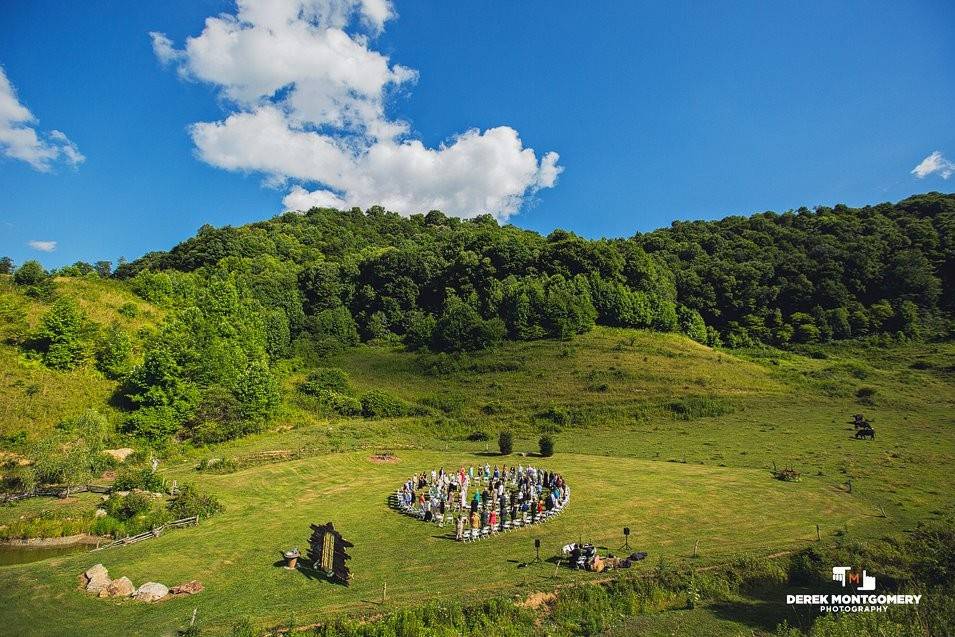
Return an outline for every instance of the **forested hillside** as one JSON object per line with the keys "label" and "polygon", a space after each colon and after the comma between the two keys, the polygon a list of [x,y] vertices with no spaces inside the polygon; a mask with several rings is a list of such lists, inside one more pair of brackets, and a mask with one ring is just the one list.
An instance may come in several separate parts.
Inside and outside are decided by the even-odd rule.
{"label": "forested hillside", "polygon": [[730,217],[714,222],[674,222],[671,227],[634,238],[645,251],[661,259],[675,275],[678,302],[700,312],[707,324],[715,325],[731,344],[744,344],[754,340],[779,344],[848,338],[888,332],[917,335],[923,327],[930,330],[941,312],[950,315],[955,305],[955,196],[930,193],[892,204],[852,208],[841,205],[778,214],[769,212],[748,217]]}
{"label": "forested hillside", "polygon": [[[955,196],[930,193],[892,204],[855,209],[841,206],[685,223],[628,239],[588,240],[559,229],[545,237],[483,216],[466,222],[435,211],[406,218],[374,206],[366,212],[314,209],[236,228],[206,227],[168,252],[153,252],[110,273],[110,263],[78,264],[48,274],[34,261],[14,269],[7,259],[2,268],[15,273],[0,310],[9,318],[3,338],[50,369],[94,368],[120,383],[113,402],[127,413],[122,430],[155,441],[175,434],[211,443],[257,430],[282,402],[273,366],[289,357],[311,366],[362,341],[394,342],[422,352],[423,365],[444,371],[461,364],[456,352],[485,349],[505,340],[567,339],[601,325],[684,333],[700,343],[736,347],[762,342],[778,346],[871,336],[899,340],[950,336],[955,260]],[[131,334],[122,321],[96,322],[68,296],[57,294],[51,275],[99,279],[107,277],[163,312],[162,320]],[[48,307],[36,327],[23,323],[23,300],[30,297]],[[322,400],[341,412],[360,410],[362,406],[320,390]]]}
{"label": "forested hillside", "polygon": [[501,227],[487,215],[467,222],[436,212],[404,218],[377,208],[344,212],[317,209],[239,228],[205,228],[169,252],[155,252],[119,269],[118,276],[129,279],[145,271],[207,272],[228,257],[227,270],[244,269],[271,285],[253,284],[262,303],[285,312],[293,338],[305,327],[305,317],[344,307],[359,324],[361,338],[403,337],[414,347],[425,345],[444,350],[480,348],[499,338],[567,337],[594,324],[682,330],[701,342],[743,344],[756,340],[782,345],[899,332],[912,336],[939,328],[938,319],[955,308],[955,195],[928,193],[893,204],[851,208],[841,205],[707,221],[675,222],[671,227],[628,239],[589,241],[559,229],[544,237],[512,226]]}

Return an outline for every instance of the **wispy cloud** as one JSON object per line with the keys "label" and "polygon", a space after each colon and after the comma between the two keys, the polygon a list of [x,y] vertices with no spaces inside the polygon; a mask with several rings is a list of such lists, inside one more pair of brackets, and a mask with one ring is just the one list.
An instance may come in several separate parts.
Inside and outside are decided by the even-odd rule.
{"label": "wispy cloud", "polygon": [[58,243],[57,241],[49,240],[45,241],[41,240],[28,240],[28,246],[36,250],[49,253],[56,250]]}
{"label": "wispy cloud", "polygon": [[945,158],[940,151],[934,151],[922,160],[910,173],[921,179],[933,174],[939,174],[943,179],[947,179],[953,174],[955,174],[955,163]]}
{"label": "wispy cloud", "polygon": [[52,130],[47,133],[36,129],[37,119],[19,100],[15,89],[8,79],[2,67],[0,67],[0,154],[26,162],[38,171],[49,172],[55,163],[61,161],[74,167],[83,162],[85,158],[74,143],[61,131]]}

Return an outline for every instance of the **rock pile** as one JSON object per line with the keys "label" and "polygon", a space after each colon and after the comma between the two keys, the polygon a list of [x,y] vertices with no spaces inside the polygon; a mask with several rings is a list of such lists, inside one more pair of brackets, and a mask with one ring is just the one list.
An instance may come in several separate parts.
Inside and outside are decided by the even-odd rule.
{"label": "rock pile", "polygon": [[199,581],[194,580],[169,588],[163,584],[155,582],[147,582],[137,588],[128,577],[121,577],[115,580],[110,579],[107,569],[101,564],[96,564],[83,573],[85,590],[102,598],[116,597],[121,598],[130,598],[147,603],[159,601],[168,597],[178,595],[191,595],[202,591],[204,587]]}

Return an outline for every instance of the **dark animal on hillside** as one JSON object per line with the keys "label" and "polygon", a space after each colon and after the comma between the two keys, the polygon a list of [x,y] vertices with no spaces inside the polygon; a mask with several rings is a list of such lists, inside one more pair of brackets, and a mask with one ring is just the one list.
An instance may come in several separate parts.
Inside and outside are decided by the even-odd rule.
{"label": "dark animal on hillside", "polygon": [[853,414],[853,424],[856,429],[860,429],[871,428],[870,424],[865,418],[862,414]]}
{"label": "dark animal on hillside", "polygon": [[855,438],[860,439],[870,438],[874,440],[875,436],[875,430],[870,427],[868,428],[859,429],[855,434]]}

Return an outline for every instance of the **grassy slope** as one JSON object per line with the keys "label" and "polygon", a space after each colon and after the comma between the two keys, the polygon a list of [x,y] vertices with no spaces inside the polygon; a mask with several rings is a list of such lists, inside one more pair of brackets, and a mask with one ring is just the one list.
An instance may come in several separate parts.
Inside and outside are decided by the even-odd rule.
{"label": "grassy slope", "polygon": [[[525,361],[520,371],[479,374],[460,372],[447,379],[419,375],[409,354],[368,349],[348,353],[338,361],[364,386],[385,386],[409,399],[445,394],[466,396],[466,404],[453,423],[437,427],[451,438],[471,428],[515,427],[526,448],[533,448],[537,430],[530,415],[552,405],[580,411],[582,424],[565,425],[557,438],[558,450],[720,466],[769,469],[788,465],[839,488],[852,478],[854,494],[865,497],[875,507],[881,506],[904,525],[951,506],[944,484],[955,463],[955,373],[951,368],[955,344],[916,344],[885,350],[833,345],[826,359],[814,359],[772,350],[735,353],[714,351],[679,336],[599,328],[567,347],[551,342],[516,344],[495,358]],[[711,396],[733,411],[718,417],[683,420],[674,418],[665,405],[692,395]],[[850,415],[861,411],[876,424],[877,443],[854,440]],[[504,416],[482,416],[479,408],[495,399],[507,409]],[[609,378],[607,391],[588,391],[594,369]],[[873,404],[861,404],[854,394],[861,387],[876,389]]]}
{"label": "grassy slope", "polygon": [[[335,612],[375,613],[399,603],[422,603],[433,597],[476,597],[490,590],[517,592],[552,586],[552,569],[516,569],[516,562],[531,554],[531,538],[540,532],[547,554],[563,543],[582,537],[616,549],[622,525],[635,529],[632,543],[656,556],[685,560],[699,539],[701,564],[746,552],[766,553],[811,542],[818,523],[828,538],[843,528],[857,536],[880,535],[950,509],[946,478],[955,466],[955,429],[952,425],[955,380],[949,370],[955,347],[951,344],[864,351],[857,346],[832,347],[824,361],[778,352],[716,352],[677,336],[600,328],[568,345],[554,342],[519,343],[476,358],[477,363],[508,362],[514,371],[460,372],[441,378],[420,374],[411,355],[389,348],[365,347],[342,354],[334,363],[348,369],[358,389],[384,388],[412,401],[443,394],[463,397],[461,409],[449,416],[392,420],[328,419],[312,411],[309,403],[290,399],[276,430],[196,454],[241,456],[260,449],[305,449],[310,457],[217,476],[197,474],[186,461],[163,468],[173,478],[198,482],[221,497],[228,511],[199,526],[131,547],[0,569],[0,583],[11,602],[0,607],[0,621],[28,633],[115,632],[154,634],[182,625],[195,607],[212,630],[224,630],[234,616],[251,615],[261,626],[320,620]],[[437,466],[482,461],[486,444],[463,440],[468,430],[510,428],[517,432],[517,450],[534,450],[541,422],[532,415],[551,406],[574,411],[576,419],[557,434],[557,455],[545,463],[567,474],[575,494],[567,513],[536,531],[520,531],[472,547],[447,541],[438,530],[387,510],[385,497],[408,473]],[[343,589],[273,567],[279,549],[306,543],[309,523],[330,519],[353,541],[354,587]],[[149,606],[90,599],[75,590],[76,575],[99,559],[116,575],[173,583],[198,577],[208,588],[200,596]],[[677,419],[667,405],[697,394],[731,411],[717,417]],[[854,441],[848,416],[860,410],[876,421],[876,442]],[[801,483],[781,483],[768,476],[773,462],[803,471]],[[402,459],[397,465],[371,464],[369,451],[394,448]],[[860,406],[854,392],[861,386],[875,388],[875,405]],[[697,611],[688,616],[689,625],[708,626],[719,617]],[[288,370],[286,384],[290,389],[306,370]],[[390,600],[384,608],[376,604],[386,581]],[[492,402],[505,412],[486,416],[481,409]],[[53,602],[61,609],[54,617],[47,610]],[[852,476],[853,494],[843,485]]]}
{"label": "grassy slope", "polygon": [[[118,412],[110,406],[109,400],[118,385],[89,366],[68,372],[51,371],[39,361],[25,356],[18,348],[0,342],[0,435],[11,435],[23,430],[32,436],[41,434],[65,418],[75,416],[88,408],[94,408],[116,420]],[[139,331],[155,324],[164,313],[115,282],[92,279],[60,278],[56,280],[57,294],[73,298],[91,321],[104,327],[117,320],[130,334],[135,348],[140,344]],[[24,296],[10,282],[9,277],[0,275],[0,297],[22,309],[28,331],[35,330],[50,305]],[[117,312],[124,303],[134,303],[140,311],[135,318],[127,318]]]}

